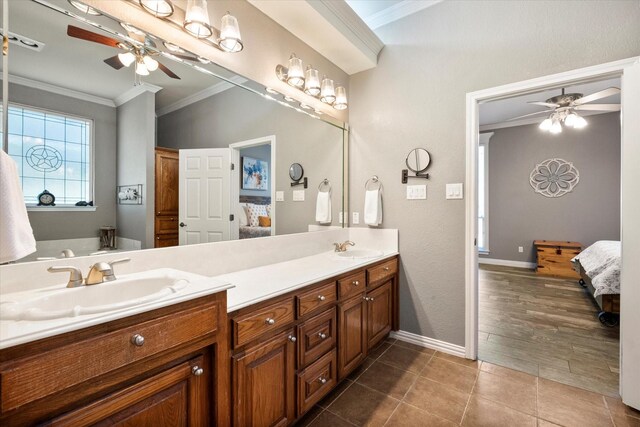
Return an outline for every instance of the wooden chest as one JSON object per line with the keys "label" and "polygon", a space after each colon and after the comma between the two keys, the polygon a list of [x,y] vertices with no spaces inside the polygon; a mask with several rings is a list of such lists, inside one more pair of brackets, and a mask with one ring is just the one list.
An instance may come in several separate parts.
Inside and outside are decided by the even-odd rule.
{"label": "wooden chest", "polygon": [[534,244],[536,248],[537,258],[537,274],[556,277],[565,278],[580,279],[579,273],[573,270],[571,259],[581,252],[581,243],[576,242],[560,241],[534,240]]}

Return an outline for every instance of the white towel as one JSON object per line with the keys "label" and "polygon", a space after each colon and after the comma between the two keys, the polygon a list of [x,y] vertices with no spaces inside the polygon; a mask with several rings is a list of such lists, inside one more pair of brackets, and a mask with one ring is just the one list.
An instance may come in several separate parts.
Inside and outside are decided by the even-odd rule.
{"label": "white towel", "polygon": [[0,216],[0,264],[18,260],[36,251],[36,243],[28,217],[15,161],[4,151],[0,150],[0,199],[2,203],[2,210]]}
{"label": "white towel", "polygon": [[364,217],[364,221],[366,225],[373,226],[379,226],[382,222],[382,197],[381,193],[379,189],[375,190],[367,190],[365,196]]}
{"label": "white towel", "polygon": [[323,192],[319,191],[317,196],[316,213],[316,221],[322,224],[330,224],[332,221],[332,217],[331,192]]}

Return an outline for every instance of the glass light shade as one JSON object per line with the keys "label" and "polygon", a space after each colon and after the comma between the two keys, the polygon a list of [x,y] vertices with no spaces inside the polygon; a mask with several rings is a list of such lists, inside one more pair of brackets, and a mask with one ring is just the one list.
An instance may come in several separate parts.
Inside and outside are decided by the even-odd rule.
{"label": "glass light shade", "polygon": [[122,53],[118,54],[118,57],[120,61],[124,66],[129,67],[136,59],[135,55],[131,52],[125,52],[127,53]]}
{"label": "glass light shade", "polygon": [[157,70],[159,65],[157,61],[149,56],[145,56],[143,59],[143,62],[146,67],[148,71],[153,71]]}
{"label": "glass light shade", "polygon": [[567,126],[573,127],[576,120],[577,116],[575,113],[571,113],[567,115],[564,120],[564,124]]}
{"label": "glass light shade", "polygon": [[305,83],[304,92],[309,95],[316,97],[320,94],[321,90],[318,70],[314,69],[309,66],[305,73]]}
{"label": "glass light shade", "polygon": [[552,123],[553,123],[551,118],[547,118],[540,123],[539,128],[540,129],[546,131],[550,130]]}
{"label": "glass light shade", "polygon": [[84,3],[74,0],[69,0],[69,3],[74,7],[84,13],[95,16],[100,16],[101,14],[93,8],[84,4]]}
{"label": "glass light shade", "polygon": [[213,32],[211,27],[208,13],[207,2],[206,0],[188,0],[185,18],[183,25],[184,28],[188,33],[197,38],[207,38],[211,36]]}
{"label": "glass light shade", "polygon": [[333,104],[336,99],[334,85],[334,81],[325,77],[322,81],[321,86],[321,101],[328,104]]}
{"label": "glass light shade", "polygon": [[230,52],[240,52],[243,48],[238,21],[234,16],[227,12],[222,18],[220,34],[218,41],[219,46],[225,51]]}
{"label": "glass light shade", "polygon": [[147,68],[147,67],[142,60],[140,60],[136,62],[135,72],[139,75],[145,76],[149,75],[149,71]]}
{"label": "glass light shade", "polygon": [[347,108],[347,101],[346,90],[344,87],[338,86],[335,90],[336,95],[335,100],[333,107],[338,110],[343,110]]}
{"label": "glass light shade", "polygon": [[562,132],[562,127],[559,121],[558,120],[554,120],[549,130],[550,132],[554,134],[558,134]]}
{"label": "glass light shade", "polygon": [[165,18],[171,16],[174,12],[173,5],[170,0],[139,0],[140,4],[144,10],[153,15],[160,18]]}
{"label": "glass light shade", "polygon": [[299,88],[303,87],[305,82],[303,64],[301,59],[296,57],[295,54],[292,54],[289,60],[289,66],[287,76],[287,83],[292,86]]}
{"label": "glass light shade", "polygon": [[587,126],[588,123],[587,122],[584,118],[580,116],[576,116],[573,126],[576,129],[581,129]]}

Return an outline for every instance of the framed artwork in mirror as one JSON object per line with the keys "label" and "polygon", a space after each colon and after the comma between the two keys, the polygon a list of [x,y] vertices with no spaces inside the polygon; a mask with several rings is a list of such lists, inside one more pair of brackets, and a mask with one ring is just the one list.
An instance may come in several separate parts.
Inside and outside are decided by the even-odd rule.
{"label": "framed artwork in mirror", "polygon": [[248,157],[242,157],[242,189],[247,190],[257,190],[266,191],[269,187],[269,164],[265,161]]}

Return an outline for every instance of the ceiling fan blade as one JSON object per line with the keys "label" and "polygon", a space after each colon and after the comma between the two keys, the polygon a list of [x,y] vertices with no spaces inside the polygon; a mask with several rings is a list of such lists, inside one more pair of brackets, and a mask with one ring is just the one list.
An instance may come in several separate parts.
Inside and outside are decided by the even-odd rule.
{"label": "ceiling fan blade", "polygon": [[528,104],[539,105],[554,108],[558,106],[557,104],[550,103],[538,101],[530,101],[532,102],[528,102]]}
{"label": "ceiling fan blade", "polygon": [[584,105],[579,105],[573,108],[576,110],[581,111],[589,110],[594,111],[620,111],[622,105],[618,104],[588,104]]}
{"label": "ceiling fan blade", "polygon": [[174,73],[167,67],[161,63],[159,62],[158,61],[158,66],[160,70],[164,72],[167,76],[171,77],[171,78],[180,80],[180,77]]}
{"label": "ceiling fan blade", "polygon": [[124,66],[117,55],[114,56],[104,60],[105,63],[115,69],[118,70],[124,67]]}
{"label": "ceiling fan blade", "polygon": [[110,37],[104,36],[75,26],[69,25],[67,31],[68,36],[109,46],[119,48],[121,43],[117,40]]}
{"label": "ceiling fan blade", "polygon": [[573,106],[580,105],[603,98],[618,94],[620,93],[620,89],[615,87],[611,87],[606,89],[583,97],[577,100],[572,103]]}
{"label": "ceiling fan blade", "polygon": [[520,119],[537,115],[542,114],[547,114],[555,110],[553,109],[548,109],[550,110],[546,110],[528,114],[516,117],[507,120],[510,121]]}

